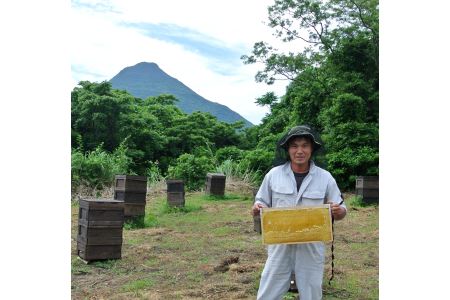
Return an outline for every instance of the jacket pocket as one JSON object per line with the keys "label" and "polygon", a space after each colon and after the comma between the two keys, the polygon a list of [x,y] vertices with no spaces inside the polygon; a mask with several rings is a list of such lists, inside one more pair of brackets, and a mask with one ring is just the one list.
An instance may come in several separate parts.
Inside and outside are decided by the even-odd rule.
{"label": "jacket pocket", "polygon": [[292,190],[286,187],[278,187],[280,188],[273,189],[272,192],[272,198],[273,202],[272,203],[272,207],[290,207],[295,205],[295,201],[296,195]]}
{"label": "jacket pocket", "polygon": [[305,191],[302,196],[302,205],[309,206],[315,206],[320,205],[324,203],[325,196],[325,192],[317,191]]}

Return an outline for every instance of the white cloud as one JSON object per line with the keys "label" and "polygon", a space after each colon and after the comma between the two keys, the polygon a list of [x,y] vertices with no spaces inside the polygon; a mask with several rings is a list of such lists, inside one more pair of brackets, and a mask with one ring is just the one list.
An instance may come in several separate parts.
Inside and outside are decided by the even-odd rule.
{"label": "white cloud", "polygon": [[[114,0],[110,1],[80,1],[72,2],[72,15],[71,56],[73,87],[79,80],[101,81],[110,79],[122,69],[144,61],[157,63],[165,72],[179,80],[206,99],[226,105],[256,125],[269,110],[254,104],[255,99],[272,90],[279,96],[284,95],[286,81],[278,82],[272,86],[255,82],[254,76],[263,66],[245,65],[238,59],[232,61],[218,58],[212,59],[172,41],[159,40],[145,35],[139,30],[121,25],[125,22],[162,24],[173,24],[210,37],[213,43],[220,41],[224,48],[244,49],[243,54],[250,54],[254,43],[261,40],[268,41],[280,47],[281,43],[273,38],[271,28],[261,23],[267,20],[267,7],[273,2],[268,0],[238,1],[133,1]],[[216,70],[221,69],[233,69],[233,74],[225,76]]]}

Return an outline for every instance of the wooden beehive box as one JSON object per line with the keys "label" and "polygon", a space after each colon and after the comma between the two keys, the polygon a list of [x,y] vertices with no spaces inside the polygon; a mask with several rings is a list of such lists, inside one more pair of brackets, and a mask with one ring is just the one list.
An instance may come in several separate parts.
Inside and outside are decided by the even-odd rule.
{"label": "wooden beehive box", "polygon": [[135,204],[141,203],[141,204],[146,202],[146,192],[142,193],[133,192],[117,191],[118,190],[114,191],[114,199],[118,200],[123,201],[126,203],[137,203]]}
{"label": "wooden beehive box", "polygon": [[131,175],[116,175],[115,178],[115,190],[125,191],[146,193],[147,185],[147,177],[143,176]]}
{"label": "wooden beehive box", "polygon": [[121,258],[122,234],[122,230],[124,219],[124,203],[120,201],[108,199],[81,199],[79,203],[78,235],[77,238],[77,250],[78,256],[86,261],[105,259],[114,259]]}
{"label": "wooden beehive box", "polygon": [[207,173],[206,182],[205,193],[209,195],[222,196],[224,196],[225,191],[226,177],[224,174],[220,173]]}
{"label": "wooden beehive box", "polygon": [[147,191],[147,177],[143,176],[129,175],[115,175],[114,199],[119,200],[124,202],[124,216],[126,220],[145,215],[146,195]]}
{"label": "wooden beehive box", "polygon": [[379,200],[379,177],[377,176],[358,176],[356,179],[356,188],[355,190],[357,195],[362,197],[363,202],[367,203],[371,203],[378,202]]}
{"label": "wooden beehive box", "polygon": [[129,175],[115,175],[114,199],[123,201],[126,203],[146,203],[147,181],[147,177],[143,176]]}
{"label": "wooden beehive box", "polygon": [[185,199],[184,182],[183,180],[178,180],[170,179],[166,181],[167,185],[167,201],[170,206],[184,207],[185,203]]}
{"label": "wooden beehive box", "polygon": [[319,206],[301,206],[282,208],[262,208],[261,213],[262,242],[265,244],[293,244],[333,240],[330,205],[326,204]]}
{"label": "wooden beehive box", "polygon": [[145,203],[141,204],[129,203],[125,203],[124,206],[124,213],[125,219],[128,219],[129,217],[140,216],[144,216],[145,214]]}

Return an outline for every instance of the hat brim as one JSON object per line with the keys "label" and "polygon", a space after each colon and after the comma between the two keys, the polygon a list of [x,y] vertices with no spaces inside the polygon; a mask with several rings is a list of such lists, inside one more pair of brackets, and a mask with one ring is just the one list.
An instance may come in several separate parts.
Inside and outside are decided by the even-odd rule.
{"label": "hat brim", "polygon": [[313,142],[313,147],[315,152],[316,151],[323,146],[315,140],[314,136],[310,133],[293,133],[295,134],[288,135],[280,144],[281,147],[287,150],[288,148],[288,143],[292,138],[299,137],[310,137]]}

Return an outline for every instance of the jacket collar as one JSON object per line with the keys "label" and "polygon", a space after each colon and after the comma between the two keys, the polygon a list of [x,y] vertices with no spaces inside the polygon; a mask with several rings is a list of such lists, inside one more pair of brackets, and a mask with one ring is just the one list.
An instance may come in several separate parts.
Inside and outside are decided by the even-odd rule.
{"label": "jacket collar", "polygon": [[[293,172],[290,165],[292,164],[290,163],[292,162],[288,161],[283,165],[283,170],[287,175],[289,172]],[[310,160],[310,163],[309,174],[313,174],[317,171],[317,167],[314,162],[315,161]]]}

